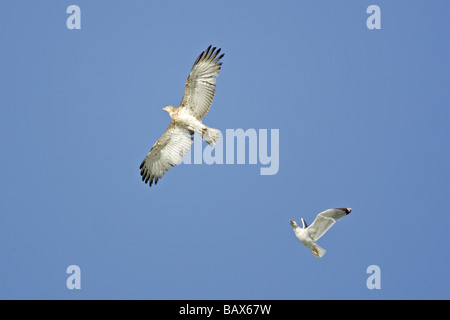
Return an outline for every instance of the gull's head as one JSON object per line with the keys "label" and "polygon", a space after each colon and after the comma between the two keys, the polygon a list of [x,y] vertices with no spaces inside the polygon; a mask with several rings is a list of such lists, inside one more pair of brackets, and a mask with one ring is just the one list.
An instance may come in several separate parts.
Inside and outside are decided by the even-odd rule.
{"label": "gull's head", "polygon": [[171,106],[172,105],[168,105],[166,106],[161,110],[163,110],[169,113],[170,116],[175,110],[175,107]]}
{"label": "gull's head", "polygon": [[290,220],[290,225],[294,228],[298,227],[298,225],[296,221],[294,221]]}

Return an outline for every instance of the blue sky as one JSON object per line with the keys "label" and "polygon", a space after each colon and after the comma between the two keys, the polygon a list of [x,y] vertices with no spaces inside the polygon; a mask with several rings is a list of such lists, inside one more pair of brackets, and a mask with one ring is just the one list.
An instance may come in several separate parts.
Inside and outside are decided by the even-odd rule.
{"label": "blue sky", "polygon": [[[448,205],[450,169],[449,128],[449,1],[225,1],[40,1],[1,1],[0,6],[0,135],[1,160],[0,173],[0,299],[450,299]],[[138,166],[171,121],[161,108],[168,104],[179,106],[187,77],[194,60],[210,44],[221,47],[225,55],[212,108],[203,122],[217,129],[279,129],[279,172],[275,175],[259,175],[261,164],[180,165],[171,169],[155,187],[150,188],[141,181]],[[317,259],[296,239],[288,219],[312,221],[318,212],[333,207],[352,207],[353,212],[334,226],[318,243],[328,251],[322,259]],[[74,4],[81,8],[81,30],[69,30],[66,26],[67,6]],[[374,4],[381,8],[381,30],[368,30],[366,7]],[[68,265],[78,265],[81,270],[81,290],[69,290],[66,285]],[[372,264],[381,267],[381,289],[368,290],[366,268]]]}

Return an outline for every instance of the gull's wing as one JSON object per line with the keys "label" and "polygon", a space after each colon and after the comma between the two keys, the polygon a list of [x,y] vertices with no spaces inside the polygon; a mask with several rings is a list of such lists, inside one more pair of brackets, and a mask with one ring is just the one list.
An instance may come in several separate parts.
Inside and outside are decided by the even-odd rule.
{"label": "gull's wing", "polygon": [[319,213],[314,221],[307,229],[312,238],[316,241],[326,233],[336,221],[342,218],[347,215],[351,212],[351,208],[337,208],[335,209],[329,209]]}
{"label": "gull's wing", "polygon": [[168,128],[158,141],[155,143],[146,157],[140,165],[142,179],[145,183],[149,182],[149,186],[151,186],[154,180],[155,185],[162,176],[173,166],[177,165],[183,158],[189,149],[192,143],[192,138],[189,132],[185,129],[179,127],[172,121]]}
{"label": "gull's wing", "polygon": [[184,95],[179,108],[184,108],[199,120],[200,120],[206,115],[210,108],[214,97],[216,79],[213,77],[217,77],[221,68],[222,62],[218,62],[225,54],[218,56],[221,49],[216,50],[215,46],[212,50],[210,45],[207,50],[202,52],[194,63],[189,76],[186,82]]}

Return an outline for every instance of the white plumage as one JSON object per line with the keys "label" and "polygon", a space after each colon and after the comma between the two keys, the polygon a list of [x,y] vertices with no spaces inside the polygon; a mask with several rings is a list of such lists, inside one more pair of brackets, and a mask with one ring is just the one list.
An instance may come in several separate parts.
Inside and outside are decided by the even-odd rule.
{"label": "white plumage", "polygon": [[335,209],[329,209],[322,212],[318,214],[316,218],[310,226],[308,226],[303,218],[301,218],[302,223],[302,227],[299,227],[296,221],[290,220],[290,223],[294,230],[295,234],[300,241],[311,250],[316,257],[322,257],[327,251],[315,243],[316,241],[322,237],[331,227],[337,220],[339,220],[349,214],[353,210],[350,208],[337,208]]}
{"label": "white plumage", "polygon": [[162,109],[171,115],[172,121],[168,128],[158,141],[154,144],[150,151],[140,165],[142,180],[150,186],[158,181],[169,170],[171,166],[175,166],[180,162],[191,146],[192,142],[192,135],[196,132],[200,134],[209,145],[214,146],[219,138],[220,131],[216,129],[208,127],[202,123],[202,119],[206,115],[210,108],[214,97],[216,78],[219,74],[221,68],[222,62],[218,61],[225,55],[219,55],[220,49],[216,50],[216,47],[209,46],[206,50],[201,53],[194,64],[185,85],[185,90],[183,98],[179,108],[168,105]]}

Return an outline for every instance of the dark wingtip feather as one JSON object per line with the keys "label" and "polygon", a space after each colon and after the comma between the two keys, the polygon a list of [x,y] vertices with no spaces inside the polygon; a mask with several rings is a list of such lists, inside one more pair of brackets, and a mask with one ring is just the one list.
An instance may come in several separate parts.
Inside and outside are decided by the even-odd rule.
{"label": "dark wingtip feather", "polygon": [[[217,58],[216,59],[217,56],[221,50],[221,48],[212,47],[212,45],[209,45],[207,49],[200,54],[194,63],[194,65],[198,64],[201,60],[209,60],[217,62],[218,61],[222,58],[223,58],[224,54],[223,54]],[[217,48],[217,52],[216,50]]]}
{"label": "dark wingtip feather", "polygon": [[342,210],[348,215],[352,210],[351,208],[339,208],[337,209]]}
{"label": "dark wingtip feather", "polygon": [[220,48],[216,51],[214,53],[215,48],[216,49],[214,46],[213,51],[210,58],[213,62],[214,60],[221,50],[221,48]]}

